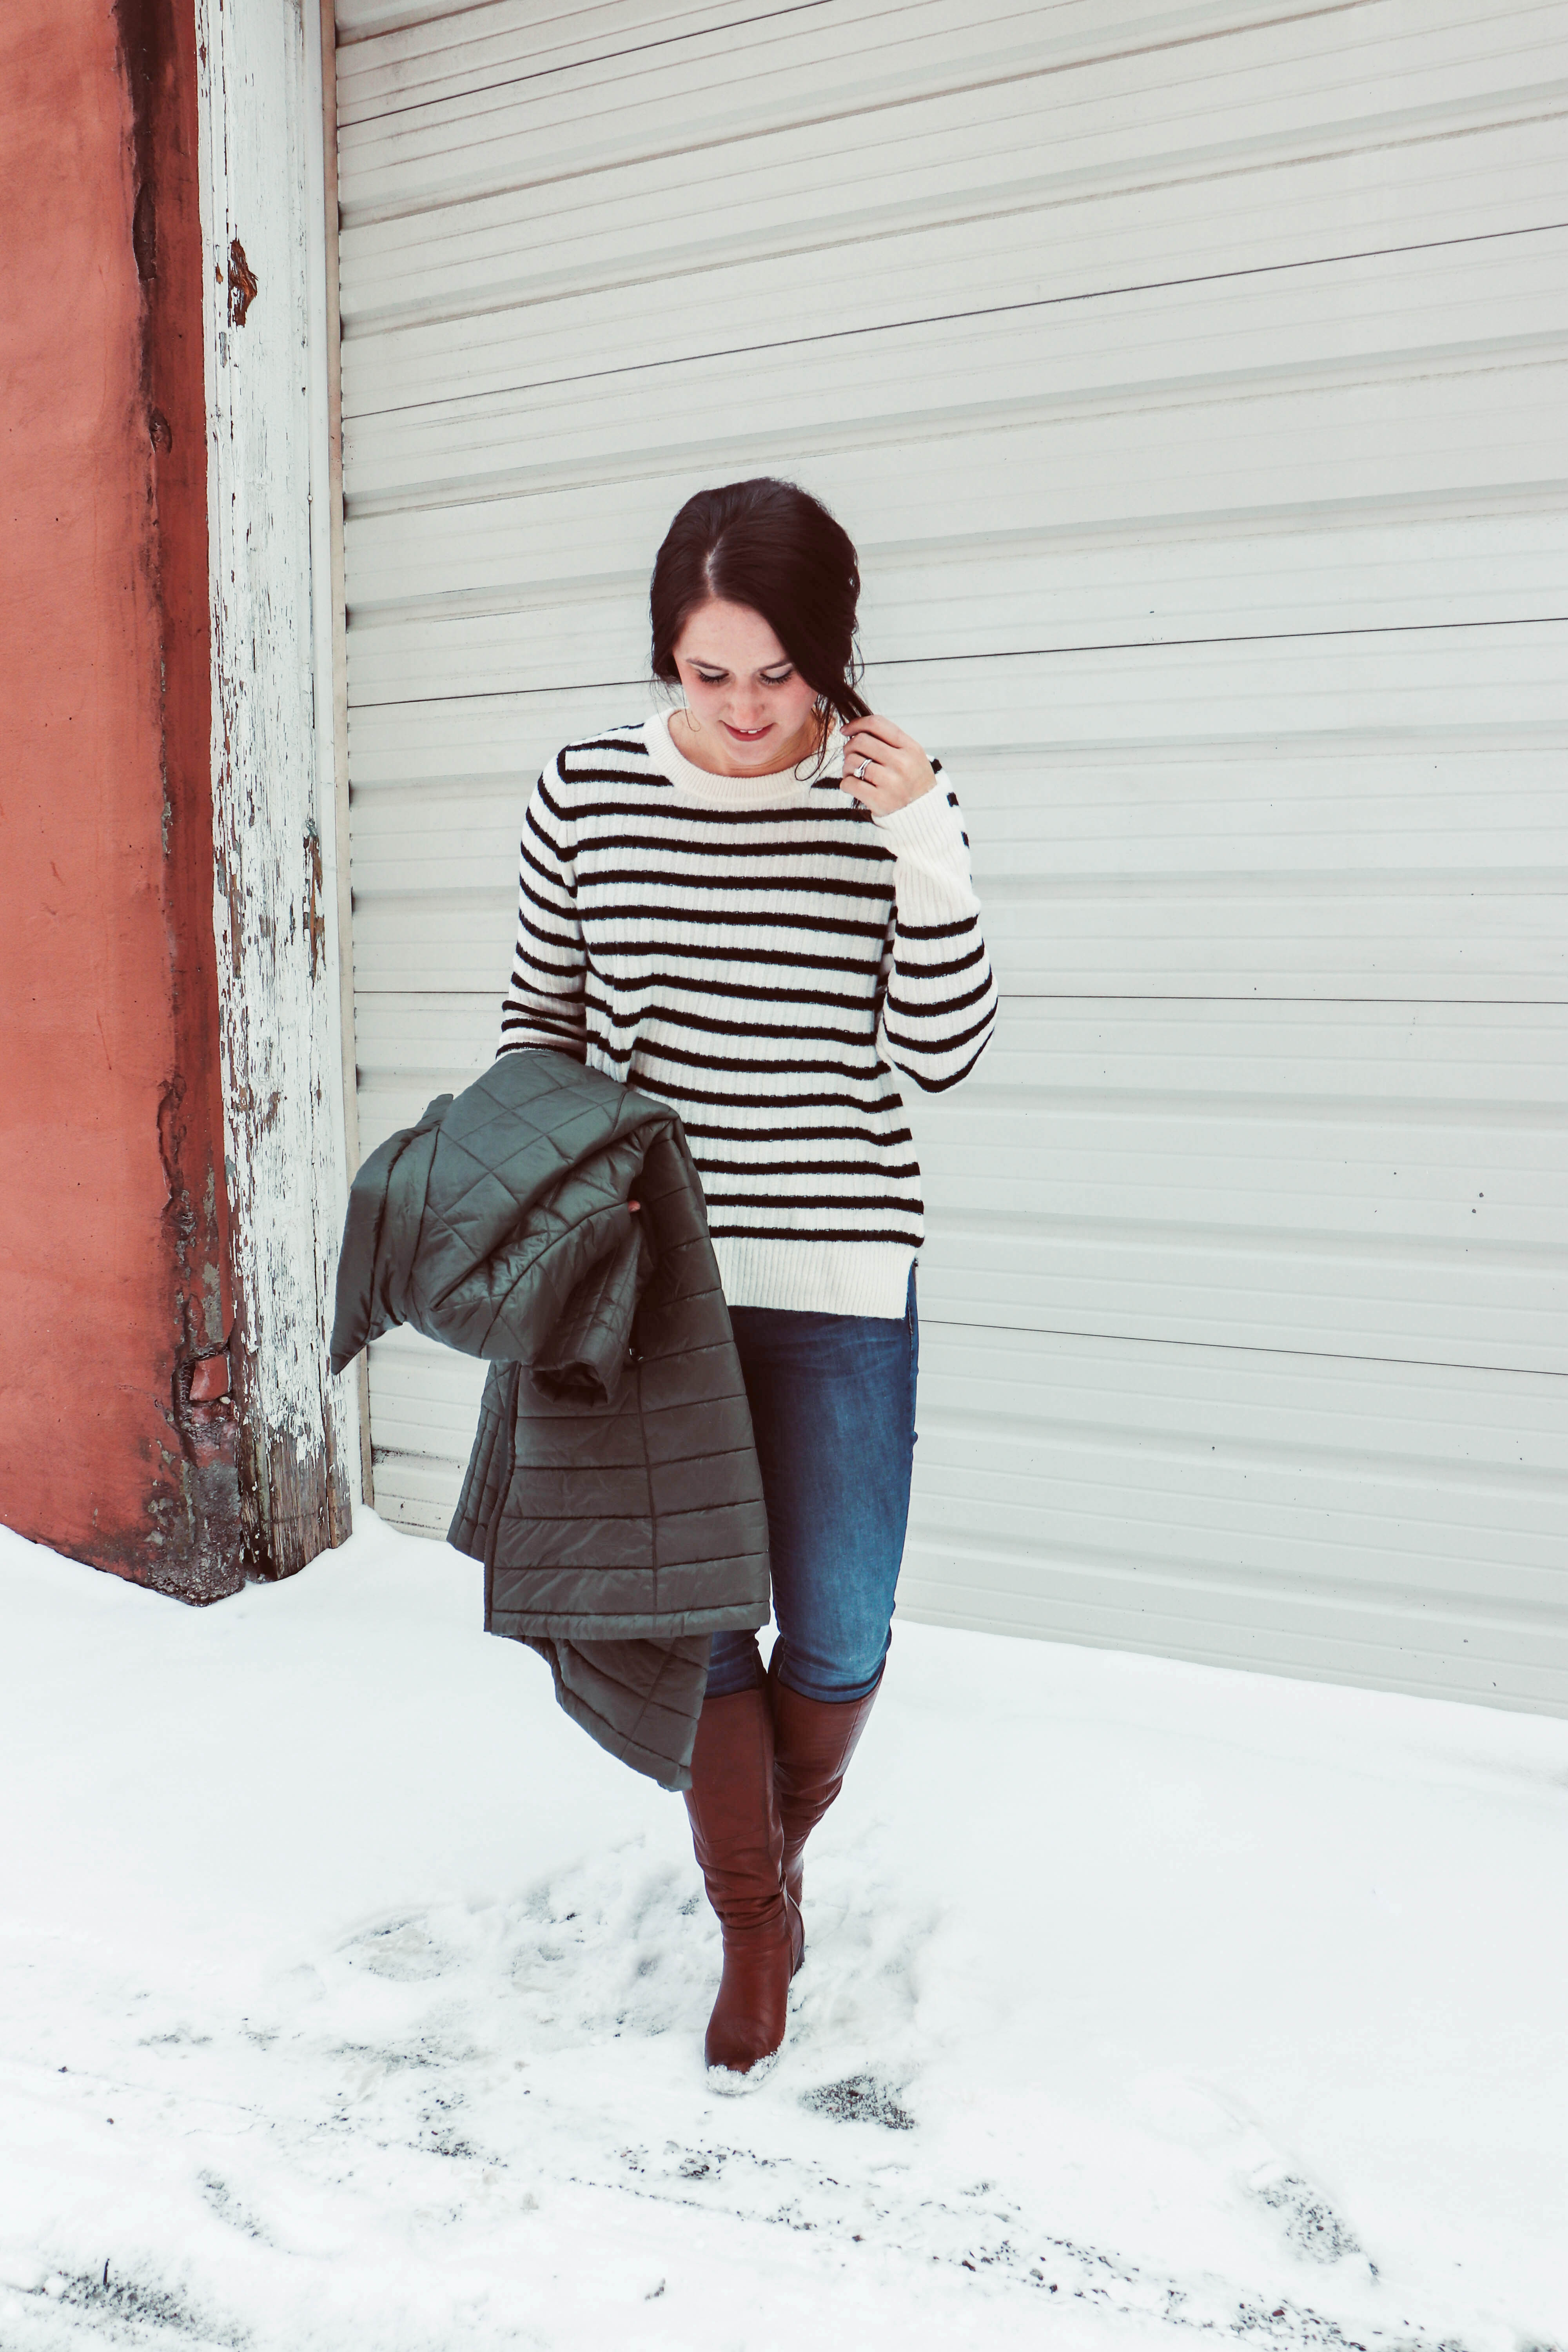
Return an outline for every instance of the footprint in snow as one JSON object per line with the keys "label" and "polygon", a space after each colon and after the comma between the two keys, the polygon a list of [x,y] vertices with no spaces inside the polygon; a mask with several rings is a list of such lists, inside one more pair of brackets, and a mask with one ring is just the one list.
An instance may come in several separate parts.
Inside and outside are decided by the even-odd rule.
{"label": "footprint in snow", "polygon": [[901,2104],[896,2087],[868,2074],[858,2074],[803,2093],[800,2103],[806,2108],[837,2120],[868,2122],[897,2132],[915,2129],[915,2118]]}
{"label": "footprint in snow", "polygon": [[[1318,2189],[1299,2175],[1287,2170],[1279,2159],[1271,2158],[1255,2170],[1247,2183],[1253,2196],[1280,2218],[1288,2242],[1312,2260],[1328,2265],[1365,2253],[1360,2242]],[[1376,2276],[1376,2264],[1367,2261],[1368,2272]]]}
{"label": "footprint in snow", "polygon": [[340,1948],[351,1964],[363,1966],[378,1976],[400,1981],[426,1981],[441,1975],[447,1958],[422,1919],[405,1918],[363,1930]]}
{"label": "footprint in snow", "polygon": [[1141,2086],[1140,2105],[1154,2127],[1225,2166],[1245,2198],[1264,2210],[1293,2251],[1323,2266],[1352,2262],[1373,2280],[1378,2271],[1353,2231],[1322,2191],[1278,2148],[1239,2096],[1195,2079],[1163,2074],[1149,2076]]}
{"label": "footprint in snow", "polygon": [[507,1979],[531,2047],[548,2049],[590,2041],[700,2030],[700,1992],[720,1966],[717,1925],[683,1874],[668,1867],[638,1868],[635,1853],[624,1850],[585,1862],[537,1888],[510,1913],[504,1931]]}

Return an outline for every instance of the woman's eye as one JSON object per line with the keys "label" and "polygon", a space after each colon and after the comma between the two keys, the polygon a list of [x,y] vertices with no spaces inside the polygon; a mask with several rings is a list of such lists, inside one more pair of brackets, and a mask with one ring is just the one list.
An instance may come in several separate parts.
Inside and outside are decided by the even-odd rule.
{"label": "woman's eye", "polygon": [[698,669],[695,674],[700,682],[712,686],[721,683],[726,673],[721,672],[710,673]]}
{"label": "woman's eye", "polygon": [[789,669],[776,677],[764,676],[763,679],[763,684],[770,687],[777,687],[788,682],[789,678],[792,673]]}

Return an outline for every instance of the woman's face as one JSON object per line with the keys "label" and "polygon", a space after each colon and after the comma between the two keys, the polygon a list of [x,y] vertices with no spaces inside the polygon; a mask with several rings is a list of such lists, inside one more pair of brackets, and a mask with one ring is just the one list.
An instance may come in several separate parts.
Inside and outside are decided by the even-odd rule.
{"label": "woman's face", "polygon": [[768,623],[752,608],[713,599],[691,611],[672,650],[689,709],[703,732],[694,737],[682,729],[683,749],[699,743],[724,761],[721,773],[765,773],[788,767],[815,751],[817,740],[815,689],[800,676]]}

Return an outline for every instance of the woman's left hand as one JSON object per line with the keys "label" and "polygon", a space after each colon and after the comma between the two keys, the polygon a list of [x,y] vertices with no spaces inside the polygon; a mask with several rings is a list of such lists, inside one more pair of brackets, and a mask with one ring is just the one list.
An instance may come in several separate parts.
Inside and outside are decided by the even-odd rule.
{"label": "woman's left hand", "polygon": [[891,720],[875,714],[853,720],[845,730],[843,789],[877,815],[901,809],[933,788],[936,775],[921,745]]}

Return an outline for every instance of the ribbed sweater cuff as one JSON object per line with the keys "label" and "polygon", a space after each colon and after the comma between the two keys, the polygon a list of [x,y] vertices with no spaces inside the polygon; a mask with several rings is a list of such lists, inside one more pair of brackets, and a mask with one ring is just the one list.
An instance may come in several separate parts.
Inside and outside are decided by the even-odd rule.
{"label": "ribbed sweater cuff", "polygon": [[948,795],[942,776],[930,791],[900,808],[883,814],[873,814],[873,823],[886,835],[896,855],[921,852],[928,859],[941,860],[944,855],[954,858],[959,871],[967,878],[968,862],[961,820]]}
{"label": "ribbed sweater cuff", "polygon": [[904,1316],[914,1249],[901,1244],[738,1238],[716,1238],[713,1244],[727,1302],[732,1307],[755,1307],[812,1312],[858,1315],[897,1319]]}
{"label": "ribbed sweater cuff", "polygon": [[902,922],[924,923],[954,920],[978,912],[961,818],[940,779],[931,791],[900,809],[873,820],[878,831],[894,852],[899,915]]}

